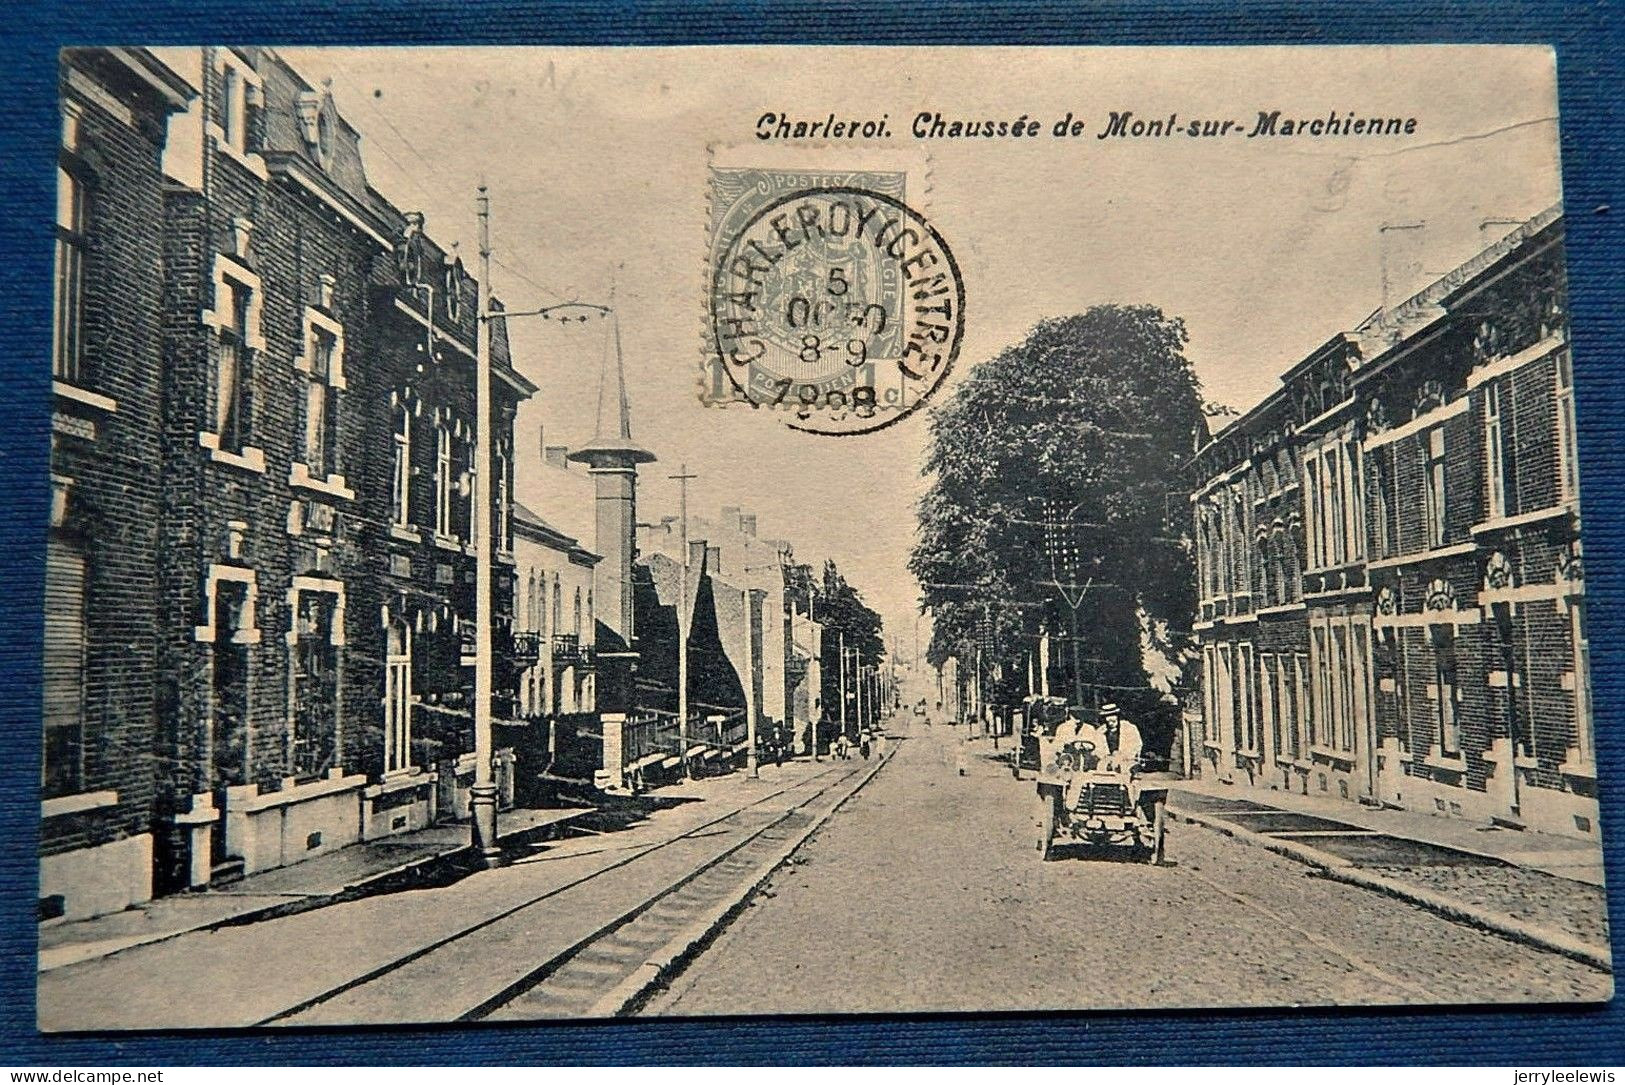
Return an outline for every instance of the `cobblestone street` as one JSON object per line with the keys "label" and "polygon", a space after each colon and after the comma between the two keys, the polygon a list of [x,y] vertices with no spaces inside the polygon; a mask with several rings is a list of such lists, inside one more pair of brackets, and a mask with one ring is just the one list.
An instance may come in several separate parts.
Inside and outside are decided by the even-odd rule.
{"label": "cobblestone street", "polygon": [[693,1014],[1099,1009],[1136,1007],[1509,1002],[1606,999],[1612,987],[1609,975],[1563,957],[1464,926],[1400,901],[1320,877],[1313,869],[1192,824],[1170,827],[1167,865],[1161,867],[1069,854],[1042,864],[1033,849],[1030,782],[1017,783],[983,740],[972,745],[963,778],[955,770],[963,728],[914,726],[892,763],[765,885],[750,907],[691,968],[645,1007],[648,1013]]}

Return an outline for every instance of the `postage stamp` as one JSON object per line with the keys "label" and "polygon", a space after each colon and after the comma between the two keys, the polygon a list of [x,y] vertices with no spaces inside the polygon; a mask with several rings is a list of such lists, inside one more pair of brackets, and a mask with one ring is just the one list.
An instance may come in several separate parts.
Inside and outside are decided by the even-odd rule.
{"label": "postage stamp", "polygon": [[711,200],[708,246],[706,357],[700,397],[708,404],[740,403],[787,411],[791,428],[834,436],[871,432],[900,421],[923,403],[949,373],[963,335],[965,286],[949,246],[911,199],[906,169],[817,170],[712,165]]}

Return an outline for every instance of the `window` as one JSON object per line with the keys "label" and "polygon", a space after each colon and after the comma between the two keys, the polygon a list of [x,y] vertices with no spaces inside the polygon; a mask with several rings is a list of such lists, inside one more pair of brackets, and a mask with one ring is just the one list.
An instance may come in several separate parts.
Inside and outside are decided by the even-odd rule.
{"label": "window", "polygon": [[510,496],[512,492],[512,457],[504,450],[499,450],[497,454],[496,474],[497,488],[497,503],[496,508],[498,549],[504,552],[511,552],[513,546]]}
{"label": "window", "polygon": [[1214,741],[1222,744],[1225,736],[1233,733],[1234,709],[1232,655],[1231,645],[1219,644],[1217,651],[1217,726]]}
{"label": "window", "polygon": [[83,791],[84,691],[86,635],[85,621],[86,567],[84,557],[69,545],[53,540],[48,543],[47,552],[43,658],[43,698],[44,732],[42,776],[43,797],[51,798]]}
{"label": "window", "polygon": [[1457,665],[1453,626],[1446,625],[1431,626],[1431,635],[1435,659],[1435,696],[1436,728],[1435,735],[1441,753],[1449,758],[1461,756],[1460,727],[1457,717],[1458,696],[1457,681]]}
{"label": "window", "polygon": [[1576,501],[1579,495],[1576,432],[1576,422],[1571,357],[1566,350],[1559,353],[1556,363],[1556,411],[1559,498],[1564,501]]}
{"label": "window", "polygon": [[1293,747],[1298,757],[1302,758],[1313,727],[1313,703],[1308,677],[1310,673],[1308,655],[1300,652],[1294,658],[1295,683],[1296,687],[1296,726],[1293,732]]}
{"label": "window", "polygon": [[1589,643],[1586,631],[1583,599],[1570,599],[1568,610],[1573,658],[1572,678],[1574,697],[1575,748],[1577,761],[1587,764],[1594,762],[1595,758],[1591,696]]}
{"label": "window", "polygon": [[447,422],[440,422],[436,429],[436,520],[435,531],[438,536],[448,538],[452,536],[452,505],[453,493],[452,470],[452,435]]}
{"label": "window", "polygon": [[1507,497],[1505,440],[1503,435],[1502,382],[1492,381],[1484,385],[1484,441],[1486,472],[1486,517],[1493,520],[1509,514]]}
{"label": "window", "polygon": [[337,387],[340,379],[339,364],[339,340],[331,329],[312,324],[307,330],[308,361],[305,430],[305,462],[312,477],[323,478],[337,473],[337,446],[338,420]]}
{"label": "window", "polygon": [[1431,548],[1442,547],[1446,538],[1446,497],[1445,480],[1444,433],[1442,427],[1436,427],[1426,433],[1424,507],[1426,544]]}
{"label": "window", "polygon": [[1342,444],[1343,481],[1346,520],[1345,529],[1347,560],[1352,561],[1362,559],[1365,555],[1363,496],[1363,470],[1357,446],[1352,439]]}
{"label": "window", "polygon": [[562,626],[561,589],[557,574],[555,574],[552,587],[552,622],[551,627],[554,634],[560,634]]}
{"label": "window", "polygon": [[1330,672],[1327,643],[1327,631],[1324,626],[1318,625],[1311,630],[1310,659],[1313,678],[1311,689],[1313,702],[1313,711],[1308,734],[1310,747],[1324,747],[1328,745],[1328,725],[1331,713],[1327,695],[1330,686],[1329,679]]}
{"label": "window", "polygon": [[338,665],[337,632],[338,597],[334,592],[306,589],[296,591],[294,611],[296,641],[292,646],[294,680],[293,775],[302,778],[320,777],[337,763],[337,677]]}
{"label": "window", "polygon": [[53,347],[53,377],[73,385],[83,383],[83,320],[86,240],[86,195],[84,182],[67,167],[59,164],[55,256]]}
{"label": "window", "polygon": [[254,292],[251,286],[228,278],[217,280],[216,316],[219,326],[214,425],[220,448],[230,452],[241,452],[250,442],[251,380],[251,318],[254,313]]}
{"label": "window", "polygon": [[221,77],[220,124],[223,139],[232,149],[244,150],[244,116],[242,80],[240,71],[229,63],[223,66]]}
{"label": "window", "polygon": [[1256,677],[1253,644],[1240,642],[1237,647],[1236,661],[1237,679],[1235,684],[1237,703],[1235,727],[1235,737],[1238,750],[1257,754],[1259,747],[1258,723],[1253,694]]}
{"label": "window", "polygon": [[1305,459],[1302,493],[1304,506],[1304,521],[1307,540],[1308,565],[1312,568],[1317,568],[1325,564],[1322,555],[1321,502],[1318,464],[1316,458],[1311,456]]}
{"label": "window", "polygon": [[1388,458],[1390,446],[1385,446],[1376,450],[1371,460],[1372,469],[1369,507],[1373,517],[1373,557],[1380,558],[1389,556],[1394,552],[1389,540],[1389,517],[1387,503]]}
{"label": "window", "polygon": [[259,112],[261,77],[239,54],[229,49],[217,49],[214,53],[214,68],[218,74],[220,91],[216,114],[211,120],[210,128],[222,149],[258,174],[263,175],[257,159],[247,159],[249,152],[258,150],[258,139],[252,131],[251,119]]}
{"label": "window", "polygon": [[594,607],[593,600],[593,591],[589,588],[586,594],[586,635],[590,638],[595,637]]}
{"label": "window", "polygon": [[390,773],[405,771],[411,767],[412,643],[412,631],[405,621],[397,618],[388,624],[385,687],[385,772]]}
{"label": "window", "polygon": [[[1492,675],[1492,682],[1503,687],[1506,730],[1515,756],[1528,757],[1535,756],[1532,728],[1528,726],[1529,718],[1519,705],[1522,686],[1518,657],[1519,638],[1518,631],[1519,618],[1510,602],[1494,602],[1489,609],[1493,614],[1498,635],[1502,667],[1501,675]],[[1528,629],[1522,631],[1527,638]]]}
{"label": "window", "polygon": [[1323,460],[1322,483],[1324,491],[1323,511],[1325,518],[1323,530],[1326,550],[1324,561],[1329,564],[1341,564],[1346,558],[1345,548],[1342,476],[1339,451],[1334,447],[1325,451]]}
{"label": "window", "polygon": [[575,638],[580,639],[582,632],[582,597],[581,590],[578,586],[574,591],[573,612],[573,626]]}
{"label": "window", "polygon": [[1335,725],[1331,735],[1331,744],[1334,749],[1346,752],[1353,748],[1354,693],[1357,667],[1351,647],[1348,625],[1339,623],[1332,626],[1333,663],[1336,686]]}
{"label": "window", "polygon": [[248,782],[249,655],[252,631],[251,588],[249,581],[220,579],[215,583],[211,615],[212,647],[211,784],[214,788],[238,787]]}
{"label": "window", "polygon": [[1215,744],[1218,740],[1217,686],[1216,659],[1215,649],[1211,644],[1203,648],[1203,687],[1205,692],[1204,715],[1204,741]]}
{"label": "window", "polygon": [[1283,740],[1279,707],[1277,701],[1276,656],[1262,653],[1259,657],[1259,701],[1261,716],[1261,732],[1269,736],[1270,747],[1276,757],[1280,756]]}
{"label": "window", "polygon": [[396,407],[393,437],[392,492],[392,506],[393,522],[398,526],[409,527],[411,523],[410,509],[411,453],[411,411],[404,402]]}
{"label": "window", "polygon": [[472,439],[466,437],[457,441],[457,455],[455,460],[456,478],[453,489],[458,498],[455,518],[452,525],[454,534],[465,542],[472,540],[474,527],[473,510],[473,473],[475,469],[474,446]]}

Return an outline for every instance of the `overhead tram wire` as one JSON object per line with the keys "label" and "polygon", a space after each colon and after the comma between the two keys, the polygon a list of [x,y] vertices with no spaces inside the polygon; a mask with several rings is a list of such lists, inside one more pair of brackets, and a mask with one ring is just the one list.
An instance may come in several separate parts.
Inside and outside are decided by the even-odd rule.
{"label": "overhead tram wire", "polygon": [[[371,112],[422,164],[424,169],[452,192],[458,191],[461,186],[452,185],[450,180],[399,128],[369,97],[361,96]],[[542,284],[533,274],[513,265],[493,253],[491,257],[492,261],[530,286],[561,303],[573,304],[577,299],[568,298],[555,289]],[[417,178],[416,172],[407,168],[382,142],[374,144],[430,202],[440,202]]]}

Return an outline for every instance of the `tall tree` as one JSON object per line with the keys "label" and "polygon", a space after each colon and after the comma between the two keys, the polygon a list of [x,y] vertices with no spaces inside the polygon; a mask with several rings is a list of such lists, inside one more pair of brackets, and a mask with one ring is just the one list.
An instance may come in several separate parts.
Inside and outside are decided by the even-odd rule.
{"label": "tall tree", "polygon": [[920,530],[910,567],[923,586],[922,605],[933,612],[933,640],[927,660],[939,666],[950,656],[968,662],[982,646],[984,666],[1002,663],[1005,677],[1022,676],[1041,626],[1052,633],[1059,692],[1119,702],[1154,732],[1147,740],[1166,740],[1177,712],[1166,676],[1181,663],[1195,591],[1184,472],[1202,419],[1199,383],[1183,350],[1188,338],[1183,321],[1149,305],[1101,305],[1075,316],[1040,322],[1024,340],[977,366],[931,416],[931,442],[924,468],[932,483],[918,505]]}

